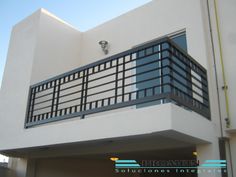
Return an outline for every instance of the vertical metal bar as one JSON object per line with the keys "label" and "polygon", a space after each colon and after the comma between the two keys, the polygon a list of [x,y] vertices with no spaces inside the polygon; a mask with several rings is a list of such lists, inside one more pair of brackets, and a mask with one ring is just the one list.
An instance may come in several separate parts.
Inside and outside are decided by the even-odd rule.
{"label": "vertical metal bar", "polygon": [[[164,93],[163,92],[163,67],[162,69],[163,65],[162,61],[163,57],[163,53],[162,55],[163,51],[163,46],[162,48],[163,43],[161,43],[160,46],[160,88],[161,86],[160,90],[160,94]],[[163,99],[161,99],[161,104],[163,104]]]}
{"label": "vertical metal bar", "polygon": [[[81,71],[83,72],[82,83],[81,95],[80,106],[80,112],[82,112],[84,107],[83,106],[84,93],[85,81],[85,70]],[[81,118],[84,118],[84,115],[81,115]]]}
{"label": "vertical metal bar", "polygon": [[89,80],[88,82],[89,78],[89,69],[85,70],[85,82],[84,93],[83,97],[84,95],[84,106],[83,110],[86,110],[87,98],[87,94],[88,84]]}
{"label": "vertical metal bar", "polygon": [[27,113],[25,121],[25,124],[30,122],[31,118],[31,108],[32,102],[33,92],[33,88],[30,88],[29,91],[28,102],[27,109]]}
{"label": "vertical metal bar", "polygon": [[[191,100],[190,101],[193,106],[192,99],[193,101],[193,95],[192,82],[192,78],[191,67],[190,62],[192,62],[188,59],[185,61],[187,62],[186,73],[186,79],[187,87],[191,88],[190,89],[186,88],[187,90],[187,92],[190,96],[191,94]],[[182,57],[185,57],[182,55],[181,53]],[[188,81],[189,79],[189,83]],[[188,99],[187,101],[189,101]]]}
{"label": "vertical metal bar", "polygon": [[109,96],[108,101],[108,106],[110,106],[111,98]]}
{"label": "vertical metal bar", "polygon": [[31,118],[31,110],[32,98],[33,94],[32,96],[33,92],[33,88],[30,87],[29,89],[28,98],[27,108],[26,112],[25,123],[25,128],[27,128],[26,124],[30,122]]}
{"label": "vertical metal bar", "polygon": [[58,79],[57,92],[56,97],[55,110],[55,117],[57,117],[58,107],[60,95],[61,79]]}
{"label": "vertical metal bar", "polygon": [[[207,111],[208,111],[208,115],[209,115],[209,120],[211,120],[211,107],[210,107],[210,103],[209,102],[211,101],[209,100],[209,87],[208,87],[208,78],[207,78],[207,73],[205,73],[206,74],[206,88],[207,88],[207,93],[206,93],[207,101],[208,101],[208,103],[207,103]],[[227,121],[227,123],[230,123]],[[203,96],[204,96],[204,95]],[[227,119],[228,120],[228,119]]]}
{"label": "vertical metal bar", "polygon": [[69,107],[69,114],[73,113],[72,112],[72,107]]}
{"label": "vertical metal bar", "polygon": [[115,80],[115,97],[114,104],[118,103],[117,102],[118,88],[118,75],[119,67],[118,63],[119,65],[118,60],[119,60],[117,57],[116,62],[116,67]]}
{"label": "vertical metal bar", "polygon": [[57,80],[55,80],[54,83],[53,93],[52,98],[51,111],[51,115],[50,113],[51,117],[53,117],[54,105],[55,101],[55,97],[57,84]]}
{"label": "vertical metal bar", "polygon": [[174,78],[173,73],[173,61],[172,63],[173,57],[172,50],[172,46],[169,42],[168,45],[170,49],[169,52],[169,62],[170,68],[169,66],[170,70],[170,90],[171,94],[174,94],[174,88],[173,85],[174,87],[173,76]]}
{"label": "vertical metal bar", "polygon": [[123,58],[123,63],[122,67],[123,65],[122,72],[122,102],[124,102],[125,86],[125,55]]}
{"label": "vertical metal bar", "polygon": [[31,102],[32,106],[31,104],[31,110],[30,119],[32,120],[33,119],[34,111],[34,105],[35,101],[36,89],[38,87],[32,89],[33,94],[32,95],[32,104]]}

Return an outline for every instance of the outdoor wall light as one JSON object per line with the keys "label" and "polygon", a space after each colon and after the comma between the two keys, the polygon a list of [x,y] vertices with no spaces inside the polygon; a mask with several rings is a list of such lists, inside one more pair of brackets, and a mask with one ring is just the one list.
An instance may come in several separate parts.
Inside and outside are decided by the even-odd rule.
{"label": "outdoor wall light", "polygon": [[193,153],[194,156],[197,156],[197,152],[195,150]]}
{"label": "outdoor wall light", "polygon": [[100,45],[105,55],[109,54],[108,53],[108,41],[104,40],[100,40],[102,41],[99,41],[99,45]]}
{"label": "outdoor wall light", "polygon": [[112,161],[116,161],[120,159],[117,157],[111,157],[110,160]]}

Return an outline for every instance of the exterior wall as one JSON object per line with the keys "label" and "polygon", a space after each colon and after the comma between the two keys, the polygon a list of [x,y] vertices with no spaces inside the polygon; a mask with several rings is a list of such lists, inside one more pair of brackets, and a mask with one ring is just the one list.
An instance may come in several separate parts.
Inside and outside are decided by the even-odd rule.
{"label": "exterior wall", "polygon": [[[235,25],[232,17],[235,16],[235,12],[236,2],[231,0],[229,1],[216,0],[219,23],[219,29],[222,48],[222,53],[224,65],[224,70],[226,78],[227,85],[228,87],[229,107],[231,123],[229,130],[235,129],[235,109],[233,108],[235,95],[234,90],[235,84],[233,84],[234,78],[233,69],[235,65],[233,58],[233,52],[235,49],[235,44],[234,40],[235,36]],[[212,58],[208,65],[211,66],[211,74],[215,77],[214,69],[216,68],[217,81],[219,86],[219,93],[221,112],[223,127],[226,127],[225,118],[227,118],[226,107],[224,92],[222,88],[224,84],[223,80],[223,76],[222,65],[220,59],[220,50],[218,34],[217,30],[216,17],[214,5],[214,0],[209,0],[210,17],[210,21],[212,28],[213,46],[215,53],[215,67]],[[210,35],[210,30],[208,26],[206,29],[206,39],[208,42],[208,49],[210,53],[212,50]],[[205,7],[207,6],[205,1],[205,3],[203,3]],[[207,19],[205,23],[210,23]],[[212,54],[208,57],[213,58]],[[217,95],[213,96],[216,100]]]}
{"label": "exterior wall", "polygon": [[16,177],[14,171],[6,167],[4,167],[0,166],[0,176],[7,177]]}
{"label": "exterior wall", "polygon": [[[30,134],[30,132],[24,129],[24,125],[28,95],[29,86],[37,82],[65,72],[73,69],[79,67],[80,36],[80,32],[60,21],[56,19],[43,9],[41,9],[17,25],[13,28],[8,55],[8,57],[5,71],[0,95],[1,99],[0,105],[1,133],[1,139],[6,139],[5,143],[1,143],[1,145],[5,144],[4,146],[8,144],[8,148],[16,148],[16,144],[22,145],[24,144],[22,140],[20,140],[30,136],[29,140],[35,139]],[[12,127],[6,129],[3,127]]]}
{"label": "exterior wall", "polygon": [[24,132],[23,125],[24,127],[24,117],[26,109],[28,90],[30,83],[34,54],[37,38],[38,29],[39,25],[39,19],[41,13],[37,12],[32,15],[17,25],[13,27],[10,43],[4,75],[0,95],[0,122],[1,120],[0,129],[0,138],[6,142],[0,144],[8,144],[10,148],[14,143],[18,143],[21,138],[19,135]]}
{"label": "exterior wall", "polygon": [[[110,161],[109,159],[89,158],[84,158],[69,157],[65,158],[51,158],[35,159],[31,159],[27,161],[31,161],[32,164],[28,165],[26,170],[24,159],[20,159],[16,158],[12,160],[13,165],[12,163],[11,167],[14,172],[15,170],[15,172],[14,176],[10,176],[10,175],[14,175],[9,173],[9,176],[10,177],[44,177],[48,176],[53,177],[66,177],[64,176],[70,177],[87,176],[91,177],[100,176],[108,176],[112,177],[115,176],[119,176],[115,173],[114,166],[114,162]],[[138,177],[139,175],[137,173],[132,175],[128,174],[123,174],[121,175],[125,177],[128,176]]]}
{"label": "exterior wall", "polygon": [[12,172],[11,176],[10,174],[9,177],[25,177],[27,172],[28,160],[23,158],[10,158],[9,163],[8,165]]}
{"label": "exterior wall", "polygon": [[[229,110],[230,120],[231,124],[229,130],[233,132],[235,132],[229,136],[230,140],[229,141],[231,147],[227,146],[226,150],[233,156],[231,157],[233,170],[233,175],[236,175],[236,133],[235,135],[236,129],[236,111],[235,107],[236,103],[236,95],[235,72],[236,64],[235,60],[236,42],[236,24],[234,18],[236,15],[236,1],[232,0],[225,1],[223,0],[218,0],[218,12],[220,31],[222,46],[222,50],[225,72],[226,80],[228,88],[229,106]],[[222,105],[224,108],[224,98],[223,96],[222,101],[223,105]],[[223,87],[222,79],[220,83]],[[230,161],[230,158],[227,159]],[[223,90],[221,93],[223,94]]]}
{"label": "exterior wall", "polygon": [[[143,135],[152,133],[156,133],[164,131],[175,130],[186,135],[199,139],[203,142],[211,142],[212,137],[214,137],[214,128],[209,120],[207,120],[196,113],[190,112],[170,103],[168,104],[159,105],[143,108],[144,109],[129,110],[108,114],[98,116],[91,118],[81,120],[79,119],[72,119],[69,121],[53,123],[49,126],[40,126],[36,128],[27,129],[26,132],[20,135],[21,141],[11,145],[5,144],[2,145],[2,149],[20,148],[65,143],[88,141],[110,138],[115,138],[128,136]],[[201,131],[194,125],[201,125],[202,129]],[[198,141],[192,141],[192,143],[198,143]],[[178,122],[176,119],[176,115],[178,115]],[[62,130],[66,130],[66,132],[61,133]],[[145,116],[149,114],[153,116]],[[186,141],[190,141],[187,138]]]}
{"label": "exterior wall", "polygon": [[[201,164],[205,162],[205,160],[214,159],[220,159],[219,152],[218,143],[218,139],[216,136],[213,140],[212,138],[211,144],[200,144],[196,146],[197,152],[197,158]],[[221,174],[222,173],[212,173],[208,172],[207,175],[209,177],[222,177]],[[207,173],[200,173],[199,172],[198,177],[205,177]],[[201,168],[198,169],[202,170]]]}
{"label": "exterior wall", "polygon": [[72,27],[66,24],[62,21],[58,19],[44,9],[40,9],[41,12],[40,15],[37,38],[37,42],[34,53],[34,60],[32,68],[31,78],[30,83],[31,85],[36,83],[50,78],[63,73],[69,71],[78,67],[81,65],[80,57],[81,47],[82,46],[81,41],[82,36],[80,32]]}
{"label": "exterior wall", "polygon": [[[23,66],[29,67],[29,71],[26,75],[22,75],[22,78],[27,78],[27,82],[23,84],[22,88],[15,85],[10,85],[10,87],[18,90],[8,90],[8,94],[2,93],[9,101],[9,105],[2,105],[0,109],[4,109],[2,116],[5,120],[10,116],[8,124],[1,124],[2,127],[11,127],[11,129],[5,130],[6,134],[11,134],[10,138],[3,138],[8,142],[1,144],[0,150],[9,149],[38,146],[98,139],[141,134],[171,129],[171,121],[175,119],[179,121],[189,112],[184,109],[177,117],[175,113],[168,118],[166,118],[171,111],[175,112],[175,109],[169,105],[158,105],[155,109],[151,108],[140,110],[128,110],[128,112],[112,114],[105,114],[92,119],[86,119],[82,120],[76,119],[72,119],[49,124],[29,129],[24,129],[24,123],[28,89],[29,85],[59,74],[82,65],[98,60],[104,57],[98,42],[99,40],[104,39],[110,42],[110,55],[126,50],[134,46],[159,37],[185,29],[187,34],[188,52],[203,65],[207,68],[207,63],[206,46],[204,38],[204,22],[202,18],[202,11],[200,1],[181,0],[177,2],[173,1],[159,0],[161,1],[153,1],[137,9],[86,32],[82,34],[64,23],[60,21],[44,10],[38,11],[34,21],[37,22],[37,32],[31,35],[35,38],[34,50],[28,61]],[[192,131],[196,125],[189,123],[183,131],[191,136],[210,142],[211,136],[214,136],[211,128],[206,127],[204,131],[210,136],[203,136],[198,133]],[[141,122],[135,124],[134,129],[129,130],[125,127],[116,131],[113,130],[113,125],[120,125],[121,120],[117,118],[117,114],[124,118],[123,122],[130,122],[134,117]],[[152,112],[148,118],[151,123],[155,121],[161,126],[151,128],[150,125],[142,122],[142,116],[146,109]],[[207,121],[212,128],[211,123],[195,113],[191,113],[190,117],[194,119],[196,117],[197,124],[203,124]],[[20,98],[16,102],[9,100],[8,95],[13,93],[18,94]],[[96,127],[103,127],[105,123],[108,129],[99,129],[99,132],[90,130]],[[18,42],[18,38],[12,38],[11,45]],[[163,117],[153,120],[157,112]],[[7,111],[9,107],[14,107],[15,110],[10,113]],[[29,50],[22,50],[22,58]],[[5,76],[7,81],[11,74],[6,72]],[[5,70],[13,71],[12,64]],[[3,87],[8,88],[9,84],[3,83]],[[166,13],[166,7],[173,13]],[[28,25],[34,25],[29,21],[25,20]],[[183,3],[186,8],[184,12],[182,9]],[[9,50],[9,57],[14,51]],[[67,130],[65,135],[61,130]],[[13,36],[19,33],[13,32]],[[20,63],[16,62],[17,67]],[[179,126],[178,131],[182,130]]]}
{"label": "exterior wall", "polygon": [[[204,38],[204,32],[200,1],[196,1],[192,0],[188,1],[184,0],[175,1],[167,0],[160,0],[156,1],[154,0],[149,3],[123,15],[105,23],[88,31],[83,34],[83,45],[82,60],[84,65],[104,58],[104,55],[98,43],[101,40],[106,39],[110,44],[110,51],[108,56],[124,51],[142,43],[168,35],[182,30],[186,30],[187,36],[188,51],[192,57],[196,59],[200,63],[207,68],[206,50]],[[183,3],[186,8],[183,11]],[[166,9],[168,9],[168,14]]]}
{"label": "exterior wall", "polygon": [[[216,69],[217,80],[219,87],[219,91],[220,107],[221,117],[222,127],[223,131],[221,136],[229,137],[230,149],[228,143],[226,143],[226,149],[228,156],[228,163],[229,171],[233,170],[235,176],[236,172],[235,157],[236,151],[234,147],[235,143],[236,120],[235,101],[236,96],[234,79],[235,77],[234,71],[235,69],[236,63],[234,59],[234,52],[236,49],[236,26],[234,22],[234,18],[233,18],[236,14],[236,2],[233,0],[226,1],[220,0],[216,0],[217,10],[217,14],[219,22],[219,29],[220,37],[222,48],[222,57],[224,64],[224,69],[226,81],[228,87],[229,109],[229,114],[231,123],[229,128],[226,128],[225,118],[227,118],[225,96],[222,87],[224,85],[223,78],[222,64],[220,60],[220,50],[218,34],[217,29],[215,8],[214,5],[214,0],[209,0],[210,17],[212,28],[212,34],[214,46],[215,55],[215,59],[216,63],[214,64],[211,60],[208,65],[213,67],[209,70],[211,75],[213,75],[212,79],[215,77],[214,66]],[[208,46],[211,46],[210,42],[209,33],[210,29],[206,28],[208,32],[208,38],[206,35],[206,40],[208,40]],[[215,93],[213,98],[217,104],[217,96]],[[230,163],[230,153],[232,156],[232,160]],[[209,47],[209,52],[213,48]],[[233,169],[230,169],[232,164]],[[212,85],[216,85],[214,82]],[[214,90],[209,90],[214,92]],[[210,57],[212,58],[212,54]],[[220,122],[217,123],[220,124]]]}
{"label": "exterior wall", "polygon": [[[63,176],[71,177],[75,177],[82,176],[86,177],[107,176],[112,177],[119,176],[114,171],[114,162],[112,162],[107,159],[78,159],[74,158],[70,159],[63,158],[65,159],[60,159],[54,158],[56,159],[42,159],[37,161],[36,172],[36,173],[35,177],[43,177],[47,176],[54,177],[65,177]],[[136,177],[140,176],[137,174],[122,174],[122,176]]]}
{"label": "exterior wall", "polygon": [[[215,85],[215,83],[210,44],[208,43],[209,35],[206,31],[209,30],[207,18],[206,5],[201,1],[190,1],[180,0],[176,1],[164,0],[155,1],[155,0],[147,4],[121,16],[105,23],[88,31],[83,34],[83,45],[82,60],[83,64],[87,64],[103,58],[103,54],[97,43],[99,41],[104,39],[108,41],[110,45],[110,52],[108,56],[118,53],[148,41],[162,37],[182,30],[186,30],[188,53],[206,68],[208,72],[209,88],[209,92],[211,108],[212,122],[214,122],[216,136],[220,136],[220,122],[217,101],[217,91]],[[95,51],[92,53],[88,51]],[[185,7],[183,11],[183,6]],[[168,14],[166,9],[168,9]]]}
{"label": "exterior wall", "polygon": [[231,135],[230,138],[230,142],[229,140],[230,146],[226,146],[228,147],[227,149],[229,152],[229,147],[231,151],[229,155],[230,156],[232,156],[228,159],[231,160],[232,165],[233,169],[232,168],[233,172],[233,176],[234,175],[236,174],[236,164],[235,166],[236,160],[236,135],[235,133]]}
{"label": "exterior wall", "polygon": [[218,11],[220,27],[221,38],[223,51],[223,57],[225,69],[225,72],[228,86],[229,102],[229,107],[232,125],[231,126],[232,129],[236,129],[236,111],[235,107],[236,101],[236,94],[235,89],[236,91],[236,85],[234,81],[235,79],[235,72],[236,64],[235,60],[236,42],[236,26],[234,18],[232,18],[236,16],[236,3],[234,0],[222,1],[224,0],[219,0],[218,7]]}
{"label": "exterior wall", "polygon": [[[173,137],[169,130],[175,131],[184,134],[187,141],[197,145],[200,160],[219,158],[217,139],[220,135],[220,122],[217,101],[217,93],[210,39],[209,26],[206,1],[186,0],[173,1],[169,0],[155,0],[143,6],[88,31],[82,33],[65,23],[46,11],[41,9],[18,24],[13,28],[0,96],[0,137],[3,141],[0,145],[1,150],[66,143],[136,135],[167,131],[166,136]],[[212,123],[196,114],[171,104],[159,105],[147,108],[118,111],[96,115],[96,118],[90,118],[82,120],[72,119],[44,125],[29,129],[24,129],[24,123],[28,91],[29,86],[38,82],[81,66],[104,58],[104,55],[98,43],[101,39],[109,41],[109,53],[106,57],[110,56],[151,40],[185,30],[187,35],[188,53],[208,70]],[[236,4],[235,0],[218,0],[220,27],[226,76],[228,85],[230,115],[231,119],[231,132],[236,130],[236,112],[234,108],[236,95],[236,86],[234,82],[234,69],[236,65],[234,58],[234,52],[236,48],[236,27],[234,20]],[[44,176],[51,174],[57,176],[69,174],[67,166],[60,166],[65,161],[51,159],[39,161],[37,177]],[[223,85],[222,74],[214,11],[213,0],[209,0],[213,39],[216,55],[216,64],[219,86]],[[232,161],[236,162],[236,141],[235,134],[227,135],[224,131],[222,135],[230,137]],[[20,159],[15,168],[20,176],[25,176],[27,161]],[[221,107],[223,127],[225,127],[224,119],[226,115],[223,91],[220,90]],[[198,144],[199,142],[187,139],[187,135],[212,144]],[[79,169],[82,176],[85,172],[87,163],[77,162],[82,164]],[[76,160],[71,171],[71,177],[78,173]],[[99,168],[104,168],[102,162]],[[236,175],[235,163],[233,168]],[[61,169],[62,171],[57,171],[53,169]],[[94,165],[99,163],[93,161]]]}

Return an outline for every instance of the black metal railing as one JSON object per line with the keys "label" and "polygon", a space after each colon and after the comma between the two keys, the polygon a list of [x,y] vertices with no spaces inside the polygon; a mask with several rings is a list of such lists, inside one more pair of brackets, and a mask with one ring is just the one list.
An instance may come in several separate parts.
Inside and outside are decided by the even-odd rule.
{"label": "black metal railing", "polygon": [[137,109],[146,106],[171,102],[200,114],[210,120],[207,74],[206,70],[197,62],[168,38],[164,38],[157,41],[153,42],[128,50],[124,52],[82,67],[39,83],[31,86],[29,92],[29,96],[25,127],[29,127],[49,122],[75,117],[83,117],[89,114],[101,112],[129,106],[136,106]]}

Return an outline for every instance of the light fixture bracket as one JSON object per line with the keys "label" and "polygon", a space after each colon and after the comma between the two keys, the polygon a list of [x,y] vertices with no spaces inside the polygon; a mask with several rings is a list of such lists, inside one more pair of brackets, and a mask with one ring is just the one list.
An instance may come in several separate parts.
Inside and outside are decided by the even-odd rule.
{"label": "light fixture bracket", "polygon": [[108,41],[104,40],[100,40],[102,41],[99,41],[99,45],[101,46],[102,50],[103,51],[105,55],[107,55],[109,51],[108,50],[109,44],[108,46]]}

